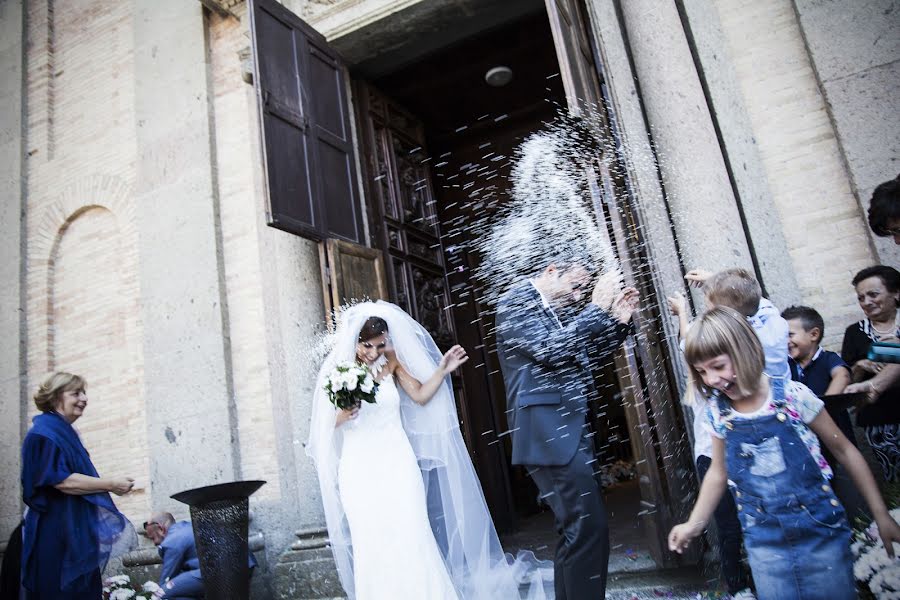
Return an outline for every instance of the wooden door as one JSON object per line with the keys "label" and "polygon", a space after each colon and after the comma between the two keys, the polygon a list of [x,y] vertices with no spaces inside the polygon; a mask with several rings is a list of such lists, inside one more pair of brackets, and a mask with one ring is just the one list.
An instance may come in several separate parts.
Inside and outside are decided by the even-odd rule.
{"label": "wooden door", "polygon": [[[661,565],[671,565],[676,559],[667,549],[666,536],[672,526],[685,519],[693,472],[690,449],[687,445],[672,367],[665,340],[659,333],[663,330],[658,298],[640,236],[641,228],[632,205],[623,158],[613,153],[598,157],[590,173],[591,190],[596,217],[606,225],[609,237],[622,265],[626,283],[638,288],[642,294],[641,310],[635,317],[636,335],[629,338],[616,357],[617,372],[625,399],[626,414],[633,433],[631,439],[638,470],[642,497],[646,507],[642,514],[650,539],[653,558]],[[581,0],[545,0],[570,112],[585,118],[602,138],[612,141],[614,134],[611,116],[607,110],[605,86],[600,65],[588,32],[586,13]],[[609,143],[607,148],[616,148],[616,143]],[[696,560],[696,555],[689,555],[688,560]]]}
{"label": "wooden door", "polygon": [[376,249],[361,246],[341,240],[330,239],[320,243],[319,247],[320,261],[326,317],[333,326],[330,317],[336,317],[340,307],[352,301],[389,299],[382,252]]}
{"label": "wooden door", "polygon": [[[480,480],[496,527],[501,531],[509,530],[512,523],[512,501],[509,488],[507,462],[502,447],[481,434],[486,431],[499,431],[491,407],[495,406],[489,381],[485,379],[485,370],[478,368],[478,355],[483,347],[486,334],[481,323],[470,323],[464,327],[455,328],[455,307],[465,308],[458,298],[452,297],[448,285],[448,271],[460,267],[456,263],[466,259],[453,248],[443,248],[429,164],[432,159],[427,151],[423,126],[416,118],[369,85],[358,83],[355,87],[364,157],[363,168],[369,202],[372,245],[384,251],[390,297],[415,318],[429,331],[443,351],[457,342],[465,347],[473,358],[453,379],[462,432]],[[445,264],[446,255],[453,264]]]}

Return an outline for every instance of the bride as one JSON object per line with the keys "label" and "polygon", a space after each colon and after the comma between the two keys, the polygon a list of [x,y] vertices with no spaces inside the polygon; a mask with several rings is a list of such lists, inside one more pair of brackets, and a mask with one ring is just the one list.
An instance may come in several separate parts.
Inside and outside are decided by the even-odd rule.
{"label": "bride", "polygon": [[[313,458],[317,467],[330,542],[342,584],[350,600],[424,598],[439,600],[545,599],[545,585],[552,589],[552,566],[540,564],[529,551],[513,558],[503,552],[462,437],[448,375],[469,359],[459,345],[442,355],[426,330],[397,306],[381,301],[356,304],[342,311],[331,351],[323,362],[316,383],[307,453]],[[337,364],[354,360],[368,367],[379,384],[375,403],[350,410],[336,410],[328,400],[324,387],[328,376]]]}

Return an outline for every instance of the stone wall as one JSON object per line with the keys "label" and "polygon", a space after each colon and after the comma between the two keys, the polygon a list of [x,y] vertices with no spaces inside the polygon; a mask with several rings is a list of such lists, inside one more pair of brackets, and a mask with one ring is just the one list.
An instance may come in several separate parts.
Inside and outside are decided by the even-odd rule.
{"label": "stone wall", "polygon": [[25,346],[21,270],[25,241],[22,229],[24,210],[22,171],[24,159],[23,116],[24,103],[23,80],[25,38],[24,33],[24,0],[8,0],[0,3],[0,255],[3,259],[0,263],[0,336],[4,343],[0,346],[0,471],[3,475],[0,479],[0,554],[11,533],[21,518],[22,510],[17,474],[20,469],[20,443],[24,417],[24,398],[23,391]]}
{"label": "stone wall", "polygon": [[[897,99],[900,94],[900,3],[895,0],[851,0],[823,2],[812,0],[793,0],[804,38],[830,114],[851,180],[853,190],[863,211],[867,210],[873,189],[880,183],[900,175],[900,119]],[[894,266],[900,265],[900,250],[891,239],[872,236],[879,262]]]}
{"label": "stone wall", "polygon": [[[131,476],[137,480],[134,492],[117,503],[135,521],[149,510],[149,470],[141,340],[140,291],[137,274],[138,250],[134,192],[134,89],[129,76],[133,69],[131,5],[81,0],[57,6],[54,2],[28,3],[27,89],[26,210],[27,258],[24,283],[28,293],[25,311],[28,332],[27,379],[22,383],[28,399],[47,372],[66,369],[87,378],[89,403],[84,417],[76,424],[99,472],[107,476]],[[19,495],[17,477],[7,480],[10,494]],[[28,402],[28,417],[35,415],[35,406]]]}
{"label": "stone wall", "polygon": [[855,272],[874,260],[864,222],[854,194],[841,149],[812,65],[792,3],[788,0],[760,0],[750,3],[737,0],[717,0],[713,3],[717,11],[725,46],[720,51],[732,66],[775,207],[774,214],[759,214],[760,227],[772,227],[775,222],[780,224],[799,290],[798,299],[820,310],[826,322],[825,346],[838,347],[844,328],[859,317],[859,310],[849,282]]}
{"label": "stone wall", "polygon": [[[135,492],[115,501],[133,522],[140,523],[156,508],[185,517],[187,510],[168,496],[186,488],[242,478],[265,479],[268,483],[252,498],[253,530],[262,533],[269,565],[296,540],[295,531],[323,525],[314,470],[303,451],[315,370],[309,354],[325,323],[317,244],[265,226],[265,202],[254,88],[243,81],[249,43],[246,19],[206,11],[199,2],[106,3],[101,0],[78,0],[76,4],[29,3],[27,48],[12,3],[3,3],[3,37],[4,101],[26,103],[27,147],[22,151],[20,112],[4,112],[2,151],[27,159],[25,178],[19,176],[15,159],[4,163],[9,199],[23,198],[25,221],[16,202],[4,203],[3,242],[14,260],[3,263],[14,282],[23,264],[27,304],[19,311],[19,285],[7,286],[1,299],[6,314],[25,316],[28,335],[26,374],[19,378],[18,320],[5,318],[2,325],[9,341],[3,357],[4,412],[11,427],[0,449],[5,470],[17,474],[19,447],[28,423],[19,408],[49,370],[68,369],[88,379],[89,408],[76,425],[100,474],[136,477]],[[18,477],[3,477],[2,535],[8,535],[21,514]],[[27,254],[18,250],[20,222],[26,225]],[[16,83],[17,59],[26,65],[24,84]],[[268,565],[258,575],[269,585]]]}

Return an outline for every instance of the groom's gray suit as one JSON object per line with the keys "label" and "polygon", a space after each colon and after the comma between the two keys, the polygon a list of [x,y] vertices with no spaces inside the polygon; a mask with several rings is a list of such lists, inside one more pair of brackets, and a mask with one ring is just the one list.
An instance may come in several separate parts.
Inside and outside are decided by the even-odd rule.
{"label": "groom's gray suit", "polygon": [[620,323],[593,303],[564,325],[545,303],[532,283],[524,280],[505,294],[498,305],[497,324],[498,354],[506,388],[508,421],[512,440],[512,463],[526,466],[542,497],[552,508],[561,537],[554,560],[556,600],[596,599],[604,597],[609,554],[608,524],[599,481],[594,475],[595,458],[586,420],[588,397],[593,390],[590,357],[608,355],[615,351],[628,334],[630,325]]}

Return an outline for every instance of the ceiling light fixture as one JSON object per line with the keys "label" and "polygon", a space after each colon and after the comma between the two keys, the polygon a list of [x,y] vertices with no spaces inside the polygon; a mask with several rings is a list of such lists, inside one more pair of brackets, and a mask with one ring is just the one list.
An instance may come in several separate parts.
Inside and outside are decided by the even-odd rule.
{"label": "ceiling light fixture", "polygon": [[506,85],[513,79],[513,72],[509,67],[503,66],[497,66],[488,70],[485,74],[485,80],[487,84],[493,87],[501,87]]}

